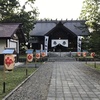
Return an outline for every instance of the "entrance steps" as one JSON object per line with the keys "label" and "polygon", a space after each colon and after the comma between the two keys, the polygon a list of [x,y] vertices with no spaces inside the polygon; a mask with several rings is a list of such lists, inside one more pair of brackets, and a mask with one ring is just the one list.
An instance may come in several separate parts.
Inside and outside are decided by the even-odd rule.
{"label": "entrance steps", "polygon": [[75,58],[66,56],[67,57],[64,57],[60,56],[62,57],[56,56],[58,57],[49,57],[48,60],[49,62],[53,62],[57,61],[55,62],[59,61],[62,62],[71,61],[75,61]]}
{"label": "entrance steps", "polygon": [[[62,62],[69,61],[73,61],[77,60],[73,57],[72,52],[70,55],[70,52],[49,52],[48,54],[49,58],[48,56],[48,61],[53,62],[58,61],[62,61],[60,62],[64,61]],[[74,54],[74,53],[73,52],[73,54]]]}

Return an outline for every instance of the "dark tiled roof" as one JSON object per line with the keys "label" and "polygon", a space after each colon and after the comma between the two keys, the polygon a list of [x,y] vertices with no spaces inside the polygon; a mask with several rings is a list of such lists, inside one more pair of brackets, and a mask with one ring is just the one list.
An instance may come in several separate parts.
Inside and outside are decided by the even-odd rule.
{"label": "dark tiled roof", "polygon": [[0,38],[9,38],[15,33],[18,28],[20,24],[21,23],[0,23]]}
{"label": "dark tiled roof", "polygon": [[88,29],[85,24],[85,21],[68,21],[64,23],[64,26],[69,29],[78,36],[78,35],[82,36],[80,35],[84,36],[82,35],[88,35],[89,32]]}
{"label": "dark tiled roof", "polygon": [[46,23],[48,22],[37,22],[35,26],[33,27],[35,27],[30,33],[30,35],[39,36],[43,36],[49,31],[56,26],[56,24],[51,22]]}
{"label": "dark tiled roof", "polygon": [[59,20],[53,20],[49,21],[37,21],[33,29],[30,33],[31,36],[44,36],[46,34],[55,27],[56,27],[56,25],[60,22],[68,29],[70,30],[78,36],[79,35],[88,35],[88,31],[89,32],[85,24],[85,21],[81,20],[64,20],[66,21],[62,20],[58,21]]}

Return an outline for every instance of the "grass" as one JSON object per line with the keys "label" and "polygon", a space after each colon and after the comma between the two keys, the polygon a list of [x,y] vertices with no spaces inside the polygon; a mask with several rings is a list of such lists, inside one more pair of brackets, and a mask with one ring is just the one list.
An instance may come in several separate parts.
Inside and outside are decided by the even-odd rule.
{"label": "grass", "polygon": [[19,55],[19,58],[26,58],[26,54],[22,54],[24,55]]}
{"label": "grass", "polygon": [[90,56],[85,56],[87,57],[79,56],[81,57],[77,56],[79,58],[93,58]]}
{"label": "grass", "polygon": [[[6,87],[5,91],[7,92],[3,93],[3,85],[4,77],[3,79],[4,76],[3,71],[4,70],[0,69],[0,100],[3,100],[1,99],[5,97],[3,96],[5,96],[10,92],[23,81],[26,77],[26,69],[24,68],[15,68],[14,70],[10,72],[6,72],[5,75],[6,76],[5,80],[6,86],[4,87]],[[37,68],[28,68],[28,76],[33,73],[36,69]]]}
{"label": "grass", "polygon": [[98,64],[97,62],[95,67],[95,63],[87,63],[87,65],[91,67],[97,69],[95,70],[100,70],[100,63]]}

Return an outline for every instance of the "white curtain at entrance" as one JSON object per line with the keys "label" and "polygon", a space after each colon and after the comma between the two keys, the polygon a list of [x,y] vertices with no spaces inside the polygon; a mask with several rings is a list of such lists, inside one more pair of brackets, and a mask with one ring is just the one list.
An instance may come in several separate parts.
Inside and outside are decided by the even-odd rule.
{"label": "white curtain at entrance", "polygon": [[51,42],[51,47],[54,47],[58,45],[61,45],[65,47],[68,47],[68,40],[62,39],[58,40],[60,39],[55,39],[51,41],[52,43]]}

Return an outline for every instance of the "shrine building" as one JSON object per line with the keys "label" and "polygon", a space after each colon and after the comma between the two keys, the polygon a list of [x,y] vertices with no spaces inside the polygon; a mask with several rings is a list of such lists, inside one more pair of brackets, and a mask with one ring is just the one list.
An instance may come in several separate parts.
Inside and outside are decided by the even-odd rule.
{"label": "shrine building", "polygon": [[83,36],[88,36],[88,34],[89,32],[84,20],[38,20],[40,21],[36,21],[34,27],[32,31],[31,29],[29,43],[29,48],[31,48],[35,50],[47,49],[48,52],[70,52],[68,51],[75,52],[81,52],[82,50],[82,44],[81,40]]}

